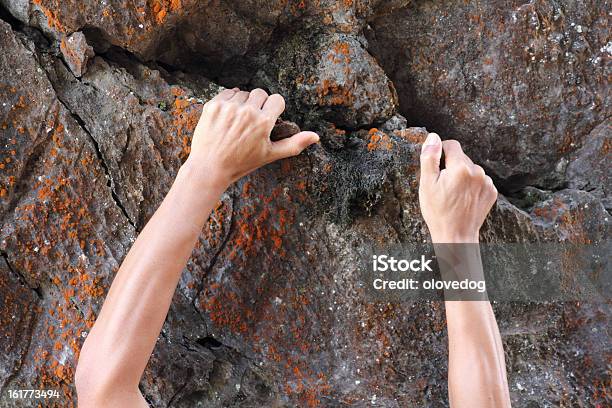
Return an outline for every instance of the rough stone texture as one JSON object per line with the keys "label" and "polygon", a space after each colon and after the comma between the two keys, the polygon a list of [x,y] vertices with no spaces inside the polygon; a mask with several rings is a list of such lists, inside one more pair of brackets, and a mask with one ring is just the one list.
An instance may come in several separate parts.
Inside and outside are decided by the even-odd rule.
{"label": "rough stone texture", "polygon": [[[304,129],[318,129],[323,141],[299,157],[272,164],[241,180],[224,194],[204,229],[184,274],[140,389],[153,406],[191,407],[312,406],[446,406],[446,339],[443,304],[432,302],[396,304],[371,303],[364,295],[357,269],[359,257],[370,243],[425,242],[428,236],[417,203],[418,145],[427,133],[419,124],[464,141],[473,157],[495,175],[498,188],[503,192],[481,235],[488,242],[596,242],[609,238],[609,92],[605,91],[610,57],[607,2],[446,2],[381,0],[375,1],[143,1],[137,4],[121,1],[0,0],[0,39],[0,387],[3,395],[8,388],[57,387],[63,395],[55,406],[75,406],[73,376],[80,346],[95,318],[113,276],[137,234],[161,202],[189,148],[190,138],[203,104],[223,86],[262,86],[287,95],[286,117]],[[506,304],[495,305],[505,347],[513,406],[610,406],[610,304]],[[80,31],[96,52],[79,76],[60,44]],[[0,406],[16,406],[2,397]]]}
{"label": "rough stone texture", "polygon": [[612,208],[612,199],[610,195],[612,168],[612,164],[610,161],[610,151],[612,140],[612,131],[610,123],[607,121],[598,126],[592,131],[588,137],[588,142],[580,149],[576,151],[570,156],[567,171],[569,187],[590,191],[593,194],[602,199],[604,205],[609,212]]}
{"label": "rough stone texture", "polygon": [[66,38],[63,38],[60,43],[60,49],[63,55],[65,61],[68,65],[72,72],[77,77],[81,77],[86,70],[88,60],[95,55],[93,48],[89,45],[83,33],[79,32],[75,32]]}
{"label": "rough stone texture", "polygon": [[506,192],[513,192],[527,185],[535,185],[547,188],[559,188],[567,184],[566,170],[568,155],[590,141],[589,133],[600,124],[609,121],[612,111],[609,88],[611,46],[609,5],[607,1],[561,2],[545,1],[467,1],[460,7],[449,1],[421,1],[394,13],[372,19],[367,33],[373,55],[379,60],[398,90],[402,112],[409,120],[455,138],[467,144],[469,152],[501,181]]}
{"label": "rough stone texture", "polygon": [[[300,112],[311,111],[310,115],[320,113],[323,118],[342,127],[355,128],[377,123],[382,123],[393,115],[397,102],[395,90],[382,69],[355,36],[343,34],[323,35],[312,38],[302,33],[287,39],[280,45],[272,62],[272,67],[278,70],[272,74],[273,81],[266,81],[268,86],[285,95],[290,95],[291,109]],[[277,82],[276,86],[268,82]]]}

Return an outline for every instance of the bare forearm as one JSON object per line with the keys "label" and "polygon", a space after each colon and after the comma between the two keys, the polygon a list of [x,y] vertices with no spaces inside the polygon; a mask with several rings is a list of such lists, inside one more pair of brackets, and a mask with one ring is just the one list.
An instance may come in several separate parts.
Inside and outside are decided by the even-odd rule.
{"label": "bare forearm", "polygon": [[[436,133],[430,133],[422,146],[420,159],[421,169],[419,196],[421,210],[431,235],[443,279],[463,279],[482,281],[484,277],[478,241],[479,231],[497,196],[497,191],[490,177],[464,153],[459,142],[452,140],[442,141]],[[449,398],[452,407],[510,407],[509,395],[506,378],[503,348],[495,318],[485,293],[461,292],[445,292],[445,299],[449,344]],[[443,151],[444,155],[444,169],[440,169]]]}
{"label": "bare forearm", "polygon": [[279,95],[270,95],[259,88],[247,93],[236,88],[223,90],[204,105],[200,119],[194,132],[189,158],[182,167],[170,191],[129,252],[114,280],[99,316],[81,351],[75,378],[80,407],[146,406],[146,402],[138,390],[138,384],[157,339],[167,313],[181,273],[189,258],[204,223],[225,188],[243,176],[268,163],[298,154],[304,149],[319,140],[317,133],[304,131],[279,141],[270,141],[270,134],[275,122],[284,109],[284,99]]}
{"label": "bare forearm", "polygon": [[449,398],[452,407],[510,407],[503,350],[500,335],[492,309],[488,301],[445,301],[449,342]]}
{"label": "bare forearm", "polygon": [[[486,293],[445,293],[445,304],[449,343],[449,399],[452,407],[508,407],[509,403],[503,348],[495,317]],[[464,236],[442,234],[435,231],[431,235],[443,279],[480,281],[485,280],[477,232]]]}
{"label": "bare forearm", "polygon": [[161,205],[141,233],[126,257],[114,280],[99,316],[83,347],[78,365],[96,373],[87,375],[99,381],[110,381],[121,386],[136,389],[156,341],[167,313],[181,273],[192,252],[196,240],[203,225],[223,190],[222,183],[205,183],[195,176],[188,162],[180,171],[171,189]]}

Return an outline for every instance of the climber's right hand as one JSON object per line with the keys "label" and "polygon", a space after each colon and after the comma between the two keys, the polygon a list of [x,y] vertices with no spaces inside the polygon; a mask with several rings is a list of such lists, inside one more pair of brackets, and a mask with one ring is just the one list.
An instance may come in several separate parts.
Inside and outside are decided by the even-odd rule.
{"label": "climber's right hand", "polygon": [[[421,170],[419,190],[419,199],[421,211],[429,229],[433,243],[473,243],[478,242],[479,230],[497,197],[497,191],[491,179],[480,166],[474,164],[470,158],[464,153],[459,142],[452,140],[441,141],[440,137],[434,133],[430,133],[422,146],[420,159],[421,163]],[[440,165],[442,150],[445,155],[445,168],[441,170]]]}
{"label": "climber's right hand", "polygon": [[317,142],[319,138],[316,133],[304,131],[282,140],[274,142],[270,140],[270,133],[277,119],[285,109],[285,102],[282,96],[275,94],[269,96],[263,89],[256,89],[248,92],[236,88],[224,90],[204,105],[203,111],[194,133],[189,157],[186,163],[197,177],[203,177],[209,183],[213,180],[216,186],[222,190],[243,176],[266,164],[284,158],[297,155],[310,145]]}

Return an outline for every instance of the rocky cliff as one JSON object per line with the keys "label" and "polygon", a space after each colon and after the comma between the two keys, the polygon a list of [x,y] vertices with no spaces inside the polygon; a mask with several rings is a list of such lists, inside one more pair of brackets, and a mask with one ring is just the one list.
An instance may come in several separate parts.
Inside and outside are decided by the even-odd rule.
{"label": "rocky cliff", "polygon": [[[481,235],[487,242],[596,242],[609,238],[611,73],[610,3],[606,0],[574,1],[279,0],[136,0],[0,0],[0,368],[1,406],[30,405],[5,399],[8,388],[58,388],[62,396],[44,406],[76,406],[73,374],[80,347],[94,321],[113,276],[135,238],[163,198],[189,149],[190,138],[203,104],[223,86],[260,87],[287,97],[286,118],[321,134],[322,142],[298,157],[267,166],[237,183],[224,194],[205,227],[185,272],[140,388],[152,406],[187,407],[446,406],[446,339],[443,304],[438,302],[374,303],[367,300],[356,270],[359,256],[369,243],[423,242],[429,238],[417,206],[418,145],[428,130],[463,141],[468,153],[491,174],[502,194]],[[512,401],[518,407],[610,405],[610,305],[571,302],[494,305],[505,347]]]}

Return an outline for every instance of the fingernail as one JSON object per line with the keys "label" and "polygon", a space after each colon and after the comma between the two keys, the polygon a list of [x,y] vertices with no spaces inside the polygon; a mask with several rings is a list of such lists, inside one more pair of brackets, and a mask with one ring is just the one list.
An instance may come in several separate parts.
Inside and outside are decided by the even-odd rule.
{"label": "fingernail", "polygon": [[423,146],[429,146],[436,145],[441,143],[441,140],[438,134],[434,133],[429,133],[426,139],[423,144]]}

